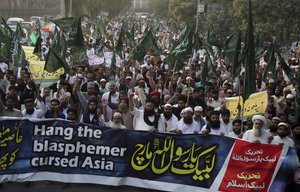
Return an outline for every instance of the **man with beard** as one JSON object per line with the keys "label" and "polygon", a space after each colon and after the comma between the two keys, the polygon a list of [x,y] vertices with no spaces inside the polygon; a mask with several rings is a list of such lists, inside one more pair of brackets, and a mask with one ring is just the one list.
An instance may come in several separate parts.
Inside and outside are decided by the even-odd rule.
{"label": "man with beard", "polygon": [[144,110],[140,110],[134,107],[133,100],[134,94],[135,93],[131,92],[129,98],[129,107],[131,112],[134,116],[133,123],[133,129],[136,130],[148,131],[153,132],[157,130],[161,130],[164,128],[161,128],[162,124],[161,120],[160,115],[156,114],[155,111],[155,101],[151,99],[147,99],[145,102]]}
{"label": "man with beard", "polygon": [[269,143],[269,138],[273,137],[272,136],[271,133],[263,129],[263,126],[268,123],[265,117],[261,115],[256,115],[252,117],[253,124],[253,128],[252,129],[245,132],[242,139],[251,142],[258,143],[262,143],[266,144]]}
{"label": "man with beard", "polygon": [[37,94],[38,96],[37,98],[40,102],[40,109],[37,109],[34,107],[34,103],[33,99],[29,98],[24,100],[25,109],[22,111],[23,117],[32,118],[44,118],[44,116],[47,111],[47,109],[44,102],[42,98],[39,94]]}
{"label": "man with beard", "polygon": [[290,147],[293,147],[295,143],[294,142],[291,138],[288,137],[289,133],[289,129],[290,129],[289,125],[286,123],[282,122],[278,124],[277,134],[278,134],[277,136],[273,137],[273,139],[271,143],[272,144],[286,145]]}
{"label": "man with beard", "polygon": [[110,81],[108,86],[109,92],[103,94],[101,100],[102,101],[108,101],[108,105],[106,107],[108,118],[111,119],[112,117],[112,113],[118,109],[119,97],[119,92],[116,91],[116,85],[114,81]]}
{"label": "man with beard", "polygon": [[69,108],[68,103],[69,105],[69,97],[68,97],[64,95],[62,96],[61,96],[59,100],[60,102],[60,112],[65,115],[66,118],[68,114],[67,113],[67,112]]}
{"label": "man with beard", "polygon": [[188,108],[183,109],[182,114],[183,117],[182,118],[180,121],[178,121],[175,127],[171,132],[173,132],[177,135],[186,134],[192,134],[190,133],[198,134],[198,133],[200,130],[200,126],[193,118],[193,109],[190,107],[186,107]]}
{"label": "man with beard", "polygon": [[293,124],[296,123],[296,107],[295,96],[291,94],[288,94],[286,97],[286,107],[284,111],[284,112],[287,116],[287,120],[289,124]]}
{"label": "man with beard", "polygon": [[202,133],[215,135],[219,135],[223,136],[228,134],[227,129],[223,126],[221,125],[219,117],[220,113],[219,111],[212,111],[210,114],[210,119],[207,125],[203,126],[203,128],[201,130]]}
{"label": "man with beard", "polygon": [[128,99],[120,99],[119,108],[117,109],[121,112],[124,126],[128,129],[132,130],[133,128],[133,119],[134,117],[132,113],[130,112],[128,104]]}
{"label": "man with beard", "polygon": [[277,135],[277,131],[278,125],[280,122],[280,118],[278,117],[273,117],[271,120],[269,128],[269,132],[270,132],[272,136],[276,136]]}
{"label": "man with beard", "polygon": [[242,133],[241,129],[242,121],[239,119],[235,119],[232,123],[233,128],[232,131],[228,133],[228,137],[237,138],[242,138]]}
{"label": "man with beard", "polygon": [[105,125],[108,127],[119,129],[128,129],[123,125],[122,124],[122,115],[121,113],[116,111],[116,112],[113,113],[113,115],[112,120],[108,118],[107,111],[106,112],[107,108],[108,102],[103,101],[102,103],[102,107],[104,119]]}
{"label": "man with beard", "polygon": [[292,130],[292,134],[291,138],[292,138],[294,142],[296,147],[300,148],[300,122],[297,123],[292,125],[291,130]]}
{"label": "man with beard", "polygon": [[50,109],[48,110],[47,111],[45,115],[45,118],[60,118],[64,119],[66,118],[64,114],[61,112],[60,111],[60,103],[58,99],[52,99],[50,103]]}
{"label": "man with beard", "polygon": [[160,132],[167,133],[174,129],[178,121],[178,119],[172,112],[172,105],[170,104],[166,104],[164,105],[163,114],[161,114],[161,120],[162,124],[161,128],[164,128],[161,130],[157,130]]}
{"label": "man with beard", "polygon": [[200,106],[196,106],[194,110],[194,115],[193,117],[195,121],[199,124],[200,128],[201,130],[203,126],[207,124],[206,123],[202,116],[202,114],[203,108]]}
{"label": "man with beard", "polygon": [[98,101],[94,99],[93,100],[89,100],[86,112],[82,114],[81,119],[80,117],[80,122],[90,124],[103,126],[105,125],[103,120],[99,114],[97,113],[97,109]]}

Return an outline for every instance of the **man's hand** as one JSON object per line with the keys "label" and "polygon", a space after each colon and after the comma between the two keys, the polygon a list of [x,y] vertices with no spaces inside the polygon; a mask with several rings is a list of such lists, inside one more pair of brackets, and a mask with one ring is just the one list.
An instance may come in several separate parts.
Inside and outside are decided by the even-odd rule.
{"label": "man's hand", "polygon": [[176,129],[174,130],[175,134],[176,135],[182,135],[182,131],[178,129]]}

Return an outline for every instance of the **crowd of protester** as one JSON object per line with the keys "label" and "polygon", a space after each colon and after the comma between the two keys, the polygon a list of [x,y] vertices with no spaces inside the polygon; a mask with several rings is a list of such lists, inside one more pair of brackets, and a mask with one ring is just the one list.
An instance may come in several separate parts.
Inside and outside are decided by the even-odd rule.
{"label": "crowd of protester", "polygon": [[[277,57],[276,74],[268,73],[266,78],[262,77],[267,64],[262,58],[256,61],[256,73],[252,75],[256,80],[256,92],[266,91],[268,99],[265,113],[261,115],[256,115],[243,120],[239,118],[232,120],[230,111],[226,107],[226,98],[240,95],[243,86],[244,72],[242,68],[238,77],[233,79],[230,72],[232,65],[224,58],[218,59],[214,66],[216,70],[216,75],[207,82],[202,82],[201,77],[207,53],[203,47],[195,51],[190,60],[186,62],[184,67],[179,70],[174,70],[166,60],[174,42],[179,38],[179,32],[172,32],[168,26],[168,22],[160,21],[158,30],[156,34],[158,44],[163,51],[161,55],[150,49],[141,62],[131,59],[130,54],[133,48],[129,43],[123,43],[123,53],[118,55],[119,59],[116,69],[116,74],[112,75],[109,65],[103,58],[96,56],[99,51],[95,45],[96,41],[91,35],[95,29],[93,23],[87,26],[85,32],[88,59],[80,63],[73,60],[72,50],[68,49],[65,54],[66,62],[71,66],[71,72],[60,75],[58,82],[40,89],[31,78],[30,71],[26,68],[22,68],[16,75],[10,63],[4,60],[0,62],[0,90],[1,94],[0,107],[0,116],[38,118],[59,118],[79,122],[122,129],[137,130],[178,134],[211,134],[238,138],[257,143],[267,143],[300,147],[300,124],[296,116],[296,92],[299,58],[291,57],[286,61],[295,73],[293,79],[289,79],[283,70]],[[106,27],[106,34],[102,36],[103,48],[101,53],[110,52],[117,41],[122,23],[121,19],[110,21]],[[132,21],[127,23],[129,29],[135,23],[135,41],[139,42],[146,28],[154,20]],[[45,38],[40,59],[45,60],[52,41],[50,33],[49,37]],[[241,108],[237,107],[241,113]]]}

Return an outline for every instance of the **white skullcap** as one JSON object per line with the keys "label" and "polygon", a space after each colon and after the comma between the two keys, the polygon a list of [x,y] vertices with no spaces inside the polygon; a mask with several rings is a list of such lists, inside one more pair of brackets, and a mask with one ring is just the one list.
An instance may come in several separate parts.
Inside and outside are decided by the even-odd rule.
{"label": "white skullcap", "polygon": [[294,97],[294,95],[290,94],[289,94],[285,97],[288,99],[293,99]]}
{"label": "white skullcap", "polygon": [[132,77],[131,76],[127,76],[126,79],[132,79]]}
{"label": "white skullcap", "polygon": [[252,118],[253,123],[255,120],[261,120],[265,126],[267,123],[267,121],[265,117],[261,115],[254,115]]}
{"label": "white skullcap", "polygon": [[119,112],[115,112],[113,116],[114,117],[122,117],[122,114]]}
{"label": "white skullcap", "polygon": [[101,79],[100,82],[106,82],[106,80],[105,79]]}
{"label": "white skullcap", "polygon": [[280,121],[281,119],[278,117],[273,117],[272,120],[276,120]]}
{"label": "white skullcap", "polygon": [[201,111],[202,113],[203,109],[201,106],[196,106],[194,110],[195,111]]}
{"label": "white skullcap", "polygon": [[164,108],[171,107],[172,109],[172,105],[168,103],[164,105]]}
{"label": "white skullcap", "polygon": [[289,129],[290,128],[288,124],[284,122],[280,122],[278,125],[278,127],[281,126],[283,126]]}
{"label": "white skullcap", "polygon": [[183,113],[188,112],[189,112],[193,113],[193,109],[191,107],[187,107],[183,109]]}

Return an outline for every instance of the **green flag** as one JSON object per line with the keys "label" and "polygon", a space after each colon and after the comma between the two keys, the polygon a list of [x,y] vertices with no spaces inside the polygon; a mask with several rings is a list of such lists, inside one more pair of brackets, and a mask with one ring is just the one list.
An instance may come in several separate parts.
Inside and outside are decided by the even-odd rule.
{"label": "green flag", "polygon": [[151,28],[150,29],[149,28],[140,42],[135,48],[133,51],[133,59],[140,61],[144,60],[143,59],[143,58],[147,52],[148,51],[154,50],[160,53],[161,51],[157,44],[157,40]]}
{"label": "green flag", "polygon": [[10,60],[12,59],[11,52],[12,46],[11,41],[12,41],[10,36],[8,35],[7,30],[6,28],[5,30],[5,26],[0,26],[0,42],[1,46],[0,53],[0,58],[2,59],[6,59]]}
{"label": "green flag", "polygon": [[25,67],[26,65],[26,60],[25,53],[20,43],[20,41],[25,35],[21,26],[20,23],[17,23],[17,26],[16,31],[17,32],[13,33],[13,38],[11,43],[12,45],[12,60],[14,65],[18,67]]}
{"label": "green flag", "polygon": [[74,22],[77,22],[77,18],[75,17],[67,17],[69,18],[64,18],[52,20],[51,21],[57,25],[60,29],[66,33],[69,33],[67,32],[71,31],[72,28],[74,28]]}
{"label": "green flag", "polygon": [[33,45],[34,44],[35,45],[37,40],[36,33],[34,32],[32,32],[30,36],[30,39]]}
{"label": "green flag", "polygon": [[240,31],[238,31],[233,34],[227,39],[225,41],[223,47],[223,52],[224,54],[229,60],[232,65],[232,69],[231,73],[233,78],[237,77],[239,73],[241,66],[240,67],[239,57],[241,46],[241,35]]}
{"label": "green flag", "polygon": [[62,57],[57,54],[52,48],[50,48],[47,59],[45,65],[44,70],[46,70],[48,72],[54,72],[60,68],[64,68],[65,71],[69,71],[70,69],[70,68]]}
{"label": "green flag", "polygon": [[244,101],[246,101],[251,94],[255,92],[256,88],[256,84],[254,76],[255,76],[255,51],[254,36],[254,32],[252,16],[251,9],[251,0],[248,0],[248,15],[247,17],[248,23],[246,35],[245,44],[245,71],[244,76],[245,74],[244,81],[244,90],[242,96]]}
{"label": "green flag", "polygon": [[211,78],[215,76],[215,72],[213,63],[211,59],[211,56],[208,50],[206,50],[206,56],[203,69],[202,76],[202,84],[205,85],[206,85],[206,84]]}
{"label": "green flag", "polygon": [[41,52],[41,45],[43,41],[41,37],[42,36],[38,36],[37,41],[36,39],[35,47],[33,53],[34,54],[35,54],[39,55]]}
{"label": "green flag", "polygon": [[268,50],[268,54],[266,54],[265,60],[268,60],[267,65],[263,74],[263,79],[266,79],[267,78],[267,74],[270,70],[271,71],[273,75],[273,79],[274,79],[276,83],[277,79],[276,64],[276,61],[274,53],[274,44],[272,43],[269,48]]}
{"label": "green flag", "polygon": [[70,17],[68,18],[61,18],[63,19],[52,20],[52,22],[59,26],[64,32],[68,33],[67,44],[68,47],[72,48],[73,54],[73,59],[75,62],[79,62],[84,60],[86,57],[86,48],[84,44],[84,40],[81,25],[81,18],[79,17]]}
{"label": "green flag", "polygon": [[110,71],[110,75],[114,78],[116,74],[116,53],[117,52],[113,51],[113,56],[111,60]]}
{"label": "green flag", "polygon": [[285,61],[284,59],[278,51],[277,55],[278,53],[278,58],[282,68],[285,73],[290,80],[293,80],[294,76],[293,70],[291,69]]}
{"label": "green flag", "polygon": [[182,68],[184,64],[184,62],[188,60],[191,56],[193,48],[193,40],[195,44],[198,43],[199,39],[195,39],[198,38],[193,35],[195,35],[192,29],[185,25],[185,26],[181,33],[177,42],[175,42],[167,58],[167,62],[169,63],[170,67],[175,69],[176,70]]}
{"label": "green flag", "polygon": [[118,40],[116,46],[116,50],[119,55],[120,51],[121,53],[123,49],[123,43],[125,40],[124,23],[121,28]]}

